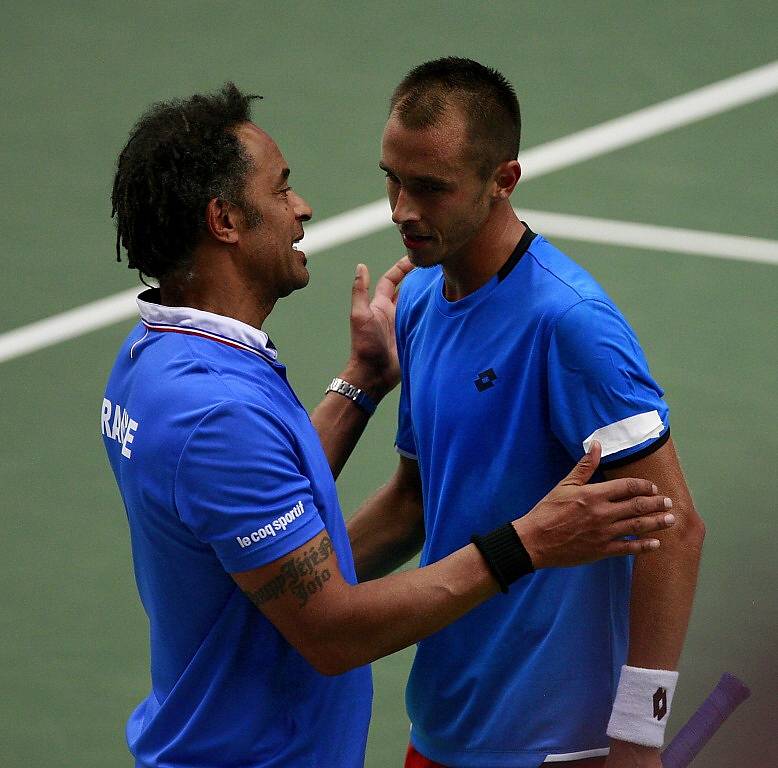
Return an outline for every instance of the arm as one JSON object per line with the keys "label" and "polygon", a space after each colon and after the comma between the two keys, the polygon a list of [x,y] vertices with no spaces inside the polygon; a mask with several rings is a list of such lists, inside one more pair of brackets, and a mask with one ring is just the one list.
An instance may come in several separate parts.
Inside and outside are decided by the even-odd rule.
{"label": "arm", "polygon": [[[286,558],[254,571],[231,574],[245,593],[286,638],[319,672],[329,675],[340,674],[410,645],[443,627],[498,591],[497,587],[475,547],[470,545],[427,568],[396,574],[354,586],[347,584],[340,571],[331,541],[325,531]],[[319,560],[299,588],[294,564],[312,558],[310,553],[317,553]]]}
{"label": "arm", "polygon": [[[394,320],[398,286],[412,266],[406,256],[390,268],[378,281],[372,302],[369,297],[369,274],[366,265],[358,264],[352,288],[352,301],[350,317],[351,341],[351,352],[349,360],[339,377],[368,393],[376,403],[398,384],[400,374],[394,335]],[[338,476],[366,427],[369,416],[342,395],[330,392],[312,412],[311,419],[318,433],[334,477]]]}
{"label": "arm", "polygon": [[[659,485],[672,500],[676,523],[671,529],[658,535],[662,542],[660,550],[637,560],[634,565],[630,609],[630,643],[627,663],[631,666],[653,669],[676,670],[681,652],[691,611],[705,529],[702,520],[696,511],[683,475],[672,441],[666,444],[648,456],[613,470],[602,468],[607,478],[630,476],[646,478]],[[614,740],[607,766],[660,766],[659,750]]]}
{"label": "arm", "polygon": [[[496,593],[497,586],[478,550],[471,543],[432,565],[351,586],[343,577],[326,530],[300,548],[274,562],[254,570],[231,574],[240,587],[282,634],[316,669],[325,674],[339,674],[412,644],[438,630]],[[573,565],[619,554],[647,552],[659,544],[653,539],[626,541],[620,538],[629,533],[643,534],[673,524],[666,519],[664,499],[650,482],[631,479],[585,485],[599,463],[599,444],[591,451],[555,489],[514,525],[536,568]]]}
{"label": "arm", "polygon": [[421,483],[417,461],[401,456],[398,467],[392,478],[371,497],[364,502],[347,524],[357,575],[360,582],[385,576],[417,554],[423,544],[425,535]]}

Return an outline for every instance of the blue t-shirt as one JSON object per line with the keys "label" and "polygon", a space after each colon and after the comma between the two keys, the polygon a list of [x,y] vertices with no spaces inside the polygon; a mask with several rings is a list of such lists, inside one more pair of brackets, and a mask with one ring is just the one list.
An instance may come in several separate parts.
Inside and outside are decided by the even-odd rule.
{"label": "blue t-shirt", "polygon": [[[573,466],[593,438],[603,444],[603,466],[634,458],[659,446],[669,435],[668,410],[632,330],[593,278],[538,235],[528,230],[505,268],[479,289],[455,303],[444,299],[441,268],[417,269],[404,279],[395,320],[402,372],[397,449],[418,461],[422,483],[426,537],[420,563],[433,563],[468,543],[473,533],[485,533],[528,512]],[[532,768],[544,761],[603,755],[607,752],[606,727],[626,651],[631,560],[619,557],[576,568],[541,570],[513,584],[507,596],[497,596],[419,644],[406,693],[414,746],[423,754],[445,765]]]}
{"label": "blue t-shirt", "polygon": [[[130,716],[126,732],[129,748],[142,768],[273,768],[363,765],[372,691],[369,666],[332,678],[317,673],[238,588],[229,573],[249,570],[273,562],[306,543],[326,528],[345,579],[356,584],[353,562],[332,474],[315,429],[287,381],[286,373],[265,333],[235,320],[189,308],[160,306],[149,291],[139,298],[142,319],[122,346],[107,385],[101,416],[102,437],[127,511],[137,586],[150,624],[151,691]],[[293,589],[305,590],[309,557],[296,562]]]}

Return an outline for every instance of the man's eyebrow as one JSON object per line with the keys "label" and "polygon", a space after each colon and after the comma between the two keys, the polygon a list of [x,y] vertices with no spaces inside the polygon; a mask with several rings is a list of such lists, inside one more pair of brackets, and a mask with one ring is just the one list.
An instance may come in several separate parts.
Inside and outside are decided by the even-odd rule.
{"label": "man's eyebrow", "polygon": [[[450,186],[451,182],[445,179],[438,177],[426,175],[422,175],[418,176],[413,176],[408,180],[419,183],[432,184],[444,186]],[[381,161],[378,165],[380,169],[394,176],[395,172]]]}

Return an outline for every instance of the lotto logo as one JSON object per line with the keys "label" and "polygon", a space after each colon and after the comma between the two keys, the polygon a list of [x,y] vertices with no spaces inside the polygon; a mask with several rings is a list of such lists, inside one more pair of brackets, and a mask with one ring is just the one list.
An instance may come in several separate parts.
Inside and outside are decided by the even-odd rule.
{"label": "lotto logo", "polygon": [[476,387],[479,392],[482,392],[494,386],[494,382],[497,380],[497,376],[493,368],[486,369],[488,370],[480,372],[474,382]]}
{"label": "lotto logo", "polygon": [[653,715],[659,722],[663,719],[667,713],[667,690],[663,687],[659,687],[653,696]]}

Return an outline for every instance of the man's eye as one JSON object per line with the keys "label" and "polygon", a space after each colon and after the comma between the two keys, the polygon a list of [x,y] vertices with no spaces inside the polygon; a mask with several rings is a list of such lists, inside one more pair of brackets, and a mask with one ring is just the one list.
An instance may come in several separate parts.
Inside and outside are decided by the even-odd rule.
{"label": "man's eye", "polygon": [[388,181],[392,183],[398,183],[398,181],[396,177],[391,174],[387,172],[385,175],[387,180]]}

